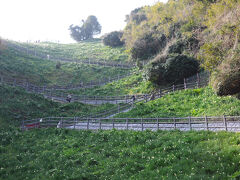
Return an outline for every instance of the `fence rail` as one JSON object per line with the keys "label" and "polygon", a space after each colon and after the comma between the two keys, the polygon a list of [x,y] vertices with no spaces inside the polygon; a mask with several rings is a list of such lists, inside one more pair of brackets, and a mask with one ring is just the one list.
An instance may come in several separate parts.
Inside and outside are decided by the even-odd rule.
{"label": "fence rail", "polygon": [[40,52],[36,51],[36,49],[32,50],[32,49],[21,46],[8,41],[5,41],[8,47],[12,48],[16,50],[27,54],[30,55],[41,58],[46,59],[53,61],[71,62],[76,63],[80,63],[92,65],[106,66],[113,67],[128,69],[135,67],[135,65],[130,63],[116,62],[112,61],[87,59],[81,59],[83,60],[77,59],[73,59],[61,57],[55,56],[56,55],[47,54]]}
{"label": "fence rail", "polygon": [[22,121],[21,128],[22,130],[26,130],[38,128],[47,128],[51,127],[60,128],[72,129],[85,130],[108,130],[112,129],[123,130],[134,130],[138,131],[151,130],[155,131],[158,130],[179,130],[183,131],[196,130],[223,131],[229,131],[240,132],[240,116],[228,116],[210,117],[204,116],[206,117],[182,117],[160,118],[93,118],[85,117],[87,118],[79,117],[50,117],[38,119]]}
{"label": "fence rail", "polygon": [[[76,95],[72,95],[71,103],[72,102],[80,102],[90,104],[95,104],[95,105],[99,104],[110,103],[112,104],[127,103],[134,101],[133,98],[136,100],[144,100],[146,103],[148,100],[152,100],[158,98],[159,98],[169,93],[174,92],[178,90],[189,89],[197,88],[205,86],[208,83],[204,81],[197,80],[197,82],[189,83],[185,82],[185,80],[183,84],[174,85],[164,89],[161,89],[157,92],[153,94],[141,94],[133,95],[111,96],[96,96]],[[0,83],[5,84],[16,87],[21,87],[25,89],[26,91],[41,94],[46,98],[61,102],[67,102],[67,97],[69,93],[61,91],[57,91],[57,90],[53,88],[51,89],[45,86],[36,86],[25,81],[20,80],[16,79],[3,77],[1,75],[0,79]]]}

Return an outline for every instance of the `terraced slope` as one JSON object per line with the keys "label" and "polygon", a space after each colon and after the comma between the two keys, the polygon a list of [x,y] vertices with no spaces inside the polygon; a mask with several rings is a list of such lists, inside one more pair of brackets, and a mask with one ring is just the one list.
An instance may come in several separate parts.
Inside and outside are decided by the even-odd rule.
{"label": "terraced slope", "polygon": [[48,42],[34,43],[26,43],[10,42],[22,47],[28,48],[28,50],[33,50],[39,52],[39,53],[48,54],[51,56],[53,56],[65,58],[77,59],[82,60],[86,59],[103,60],[108,61],[125,62],[128,60],[128,56],[125,52],[125,48],[113,48],[106,46],[103,45],[100,39],[93,39],[95,40],[91,40],[78,43],[70,44],[61,44]]}
{"label": "terraced slope", "polygon": [[42,95],[35,94],[31,93],[28,93],[24,90],[20,88],[14,88],[2,85],[0,85],[0,126],[6,125],[7,126],[11,125],[18,126],[23,119],[32,119],[41,117],[54,116],[62,116],[67,117],[72,116],[70,117],[77,116],[87,116],[101,112],[104,110],[115,107],[117,105],[106,104],[99,106],[88,105],[80,103],[74,103],[62,104],[45,99]]}
{"label": "terraced slope", "polygon": [[29,56],[25,53],[6,48],[0,53],[0,75],[10,77],[14,77],[20,79],[27,79],[28,81],[37,85],[67,85],[71,84],[73,85],[77,85],[81,82],[102,81],[109,77],[111,78],[121,76],[129,73],[129,69],[125,69],[110,67],[105,67],[94,65],[90,65],[70,63],[60,63],[60,67],[58,69],[59,64],[57,62],[53,62],[46,59],[36,58],[38,57]]}

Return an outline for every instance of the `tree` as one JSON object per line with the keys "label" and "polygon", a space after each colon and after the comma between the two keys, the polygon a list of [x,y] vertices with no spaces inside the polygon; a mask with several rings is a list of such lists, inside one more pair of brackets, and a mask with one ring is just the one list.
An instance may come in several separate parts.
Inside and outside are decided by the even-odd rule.
{"label": "tree", "polygon": [[73,39],[78,42],[89,39],[93,38],[93,36],[101,33],[101,26],[98,21],[96,17],[92,15],[91,16],[87,16],[89,17],[85,20],[87,21],[82,20],[82,24],[83,25],[79,26],[70,25],[69,30],[70,30],[70,34]]}
{"label": "tree", "polygon": [[122,46],[124,45],[124,41],[121,40],[123,33],[124,32],[118,31],[115,31],[111,32],[107,34],[103,37],[103,41],[104,45],[112,47]]}

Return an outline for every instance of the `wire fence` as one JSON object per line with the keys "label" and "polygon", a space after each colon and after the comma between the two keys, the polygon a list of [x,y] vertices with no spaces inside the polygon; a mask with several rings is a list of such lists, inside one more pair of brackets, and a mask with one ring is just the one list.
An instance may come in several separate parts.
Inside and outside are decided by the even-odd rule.
{"label": "wire fence", "polygon": [[161,118],[93,118],[85,117],[87,118],[79,117],[50,117],[42,118],[31,120],[26,120],[22,121],[21,128],[22,130],[26,130],[38,128],[50,128],[50,127],[71,129],[84,130],[109,130],[113,129],[122,130],[132,130],[139,131],[150,130],[154,131],[161,130],[179,130],[183,131],[196,130],[221,131],[227,131],[240,132],[240,116],[229,116],[209,117],[205,116],[203,117],[183,117]]}
{"label": "wire fence", "polygon": [[59,57],[55,55],[51,54],[47,54],[42,52],[39,52],[35,49],[37,48],[32,49],[15,44],[9,41],[6,41],[7,46],[16,50],[28,54],[26,55],[31,55],[39,58],[46,59],[53,61],[69,62],[74,63],[81,63],[85,64],[102,66],[109,67],[114,67],[126,69],[131,69],[135,67],[135,65],[130,63],[120,62],[116,62],[107,60],[103,60],[85,59],[73,59],[65,57]]}

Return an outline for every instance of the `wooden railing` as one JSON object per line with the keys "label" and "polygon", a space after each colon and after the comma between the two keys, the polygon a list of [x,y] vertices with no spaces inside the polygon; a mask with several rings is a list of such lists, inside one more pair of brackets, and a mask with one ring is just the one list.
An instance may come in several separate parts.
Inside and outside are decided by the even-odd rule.
{"label": "wooden railing", "polygon": [[22,121],[21,128],[23,130],[27,130],[37,128],[47,128],[51,127],[60,128],[72,129],[87,130],[108,130],[112,129],[123,130],[134,130],[138,131],[151,130],[155,131],[158,130],[179,130],[183,131],[196,130],[223,131],[240,131],[240,116],[229,116],[209,117],[205,116],[203,117],[182,117],[160,118],[107,118],[71,117],[51,117],[29,120]]}
{"label": "wooden railing", "polygon": [[[133,98],[139,101],[140,100],[144,100],[146,103],[148,100],[152,100],[158,98],[159,98],[169,93],[174,92],[178,90],[188,89],[199,88],[204,86],[207,85],[207,82],[197,80],[197,82],[190,83],[184,82],[183,84],[173,85],[167,88],[161,89],[153,94],[141,94],[133,95],[111,96],[96,96],[76,95],[72,95],[71,102],[79,102],[91,104],[100,104],[109,103],[113,104],[124,103],[128,103],[133,101]],[[0,83],[10,85],[10,86],[21,87],[25,89],[26,91],[40,94],[44,95],[44,97],[57,101],[62,102],[67,102],[67,100],[66,99],[69,93],[61,91],[57,91],[57,90],[53,88],[51,89],[47,87],[43,86],[36,86],[25,81],[22,81],[17,79],[2,77],[0,77]]]}

